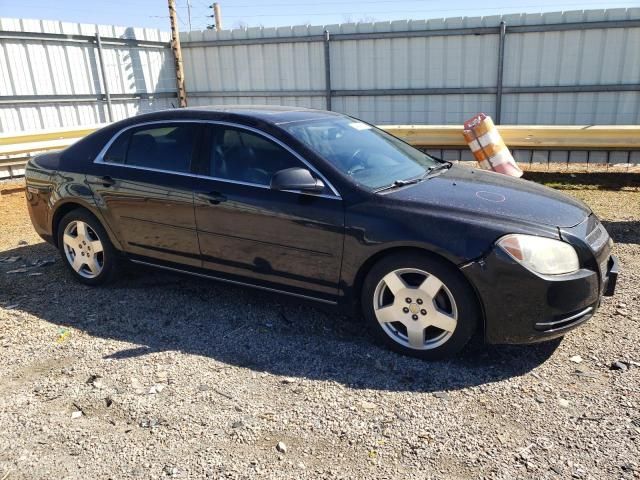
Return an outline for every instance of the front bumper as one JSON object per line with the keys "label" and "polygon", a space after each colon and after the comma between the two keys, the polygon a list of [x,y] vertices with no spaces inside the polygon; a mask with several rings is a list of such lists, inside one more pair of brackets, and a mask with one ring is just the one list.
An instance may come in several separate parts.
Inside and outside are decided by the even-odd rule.
{"label": "front bumper", "polygon": [[613,296],[615,292],[615,288],[617,283],[617,279],[619,270],[619,262],[616,256],[611,255],[607,261],[606,266],[606,272],[603,272],[604,283],[603,292],[603,296]]}
{"label": "front bumper", "polygon": [[463,272],[475,288],[480,298],[485,316],[485,341],[489,343],[533,343],[559,337],[590,319],[599,307],[602,295],[613,295],[618,273],[618,262],[616,256],[608,255],[599,272],[585,267],[573,273],[564,275],[539,275],[528,270],[498,248],[494,248],[485,258],[462,267]]}

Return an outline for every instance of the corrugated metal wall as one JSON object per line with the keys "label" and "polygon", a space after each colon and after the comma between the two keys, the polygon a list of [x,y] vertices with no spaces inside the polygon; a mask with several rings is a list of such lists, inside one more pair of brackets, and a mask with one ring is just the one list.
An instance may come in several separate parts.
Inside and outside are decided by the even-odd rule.
{"label": "corrugated metal wall", "polygon": [[[378,124],[458,124],[480,110],[496,118],[500,21],[505,23],[501,124],[640,124],[640,8],[553,13],[329,25],[182,33],[184,60],[189,105],[226,104],[279,104],[326,108],[329,89],[332,110],[348,113]],[[96,45],[92,38],[97,26],[49,21],[0,19],[0,133],[102,123],[109,120]],[[121,43],[105,41],[103,47],[106,82],[112,98],[114,120],[175,104],[175,74],[168,33],[159,30],[98,26],[103,39],[124,39]],[[564,25],[560,31],[525,31],[527,26],[551,26]],[[581,29],[583,22],[608,22],[595,28]],[[16,38],[16,33],[33,34],[34,38]],[[324,39],[325,29],[331,36],[327,43]],[[327,68],[330,72],[330,86],[326,80]]]}
{"label": "corrugated metal wall", "polygon": [[[505,51],[504,87],[535,87],[545,85],[557,85],[640,84],[640,28],[605,28],[590,30],[516,34],[507,38]],[[503,123],[562,124],[640,124],[640,91],[630,92],[598,92],[547,94],[506,94],[503,103]],[[630,20],[640,18],[640,8],[626,10],[620,9],[527,15],[521,24],[572,22]]]}
{"label": "corrugated metal wall", "polygon": [[[329,48],[332,109],[350,114],[378,124],[458,124],[480,110],[496,117],[496,93],[498,78],[499,25],[503,20],[506,24],[501,124],[638,124],[640,118],[640,22],[624,28],[613,27],[616,22],[640,20],[640,8],[499,16],[294,27],[182,33],[182,38],[189,105],[250,103],[255,104],[284,104],[322,108],[326,107],[325,59],[323,33],[326,29],[330,34]],[[581,29],[566,25],[562,31],[523,31],[523,26],[583,23],[581,22],[610,22],[600,28]],[[401,32],[394,38],[347,38],[351,34],[375,34],[384,32]],[[482,34],[456,34],[455,29],[490,29]],[[593,91],[573,92],[551,87],[574,87]],[[425,30],[441,32],[431,36],[411,36]],[[281,43],[261,43],[261,39],[275,39]],[[550,93],[532,93],[541,87]],[[612,84],[621,91],[609,91]]]}
{"label": "corrugated metal wall", "polygon": [[[100,65],[96,43],[85,38],[94,36],[97,28],[103,39],[104,76],[112,99],[113,121],[142,112],[170,107],[175,91],[175,74],[173,56],[169,46],[169,34],[159,30],[70,23],[53,21],[0,19],[0,129],[1,133],[103,123],[109,120],[100,73]],[[24,39],[14,32],[25,32],[24,37],[34,34],[32,38]],[[118,44],[109,38],[129,40]]]}
{"label": "corrugated metal wall", "polygon": [[[197,47],[184,42],[207,42],[213,40],[236,40],[283,37],[297,37],[302,40],[310,35],[323,36],[324,26],[298,26],[274,28],[254,28],[217,32],[210,30],[201,32],[181,33],[187,93],[190,106],[215,104],[280,104],[325,109],[325,100],[321,96],[325,87],[324,56],[323,43],[298,41],[294,38],[290,42],[217,47],[213,46]],[[260,93],[266,91],[284,93],[267,97]],[[303,95],[286,95],[286,91],[304,91]],[[246,92],[257,92],[256,96],[247,95]],[[209,95],[213,91],[224,95]],[[242,92],[242,96],[233,96],[237,92]],[[319,92],[308,96],[308,91]]]}

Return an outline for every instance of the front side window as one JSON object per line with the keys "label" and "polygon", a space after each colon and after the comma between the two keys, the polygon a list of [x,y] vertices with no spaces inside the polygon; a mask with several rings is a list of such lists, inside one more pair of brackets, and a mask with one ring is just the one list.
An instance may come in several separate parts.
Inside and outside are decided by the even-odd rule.
{"label": "front side window", "polygon": [[209,157],[210,175],[219,178],[261,185],[269,185],[274,174],[280,170],[295,167],[305,167],[295,156],[279,145],[258,134],[239,128],[223,126],[214,126],[213,131],[212,145]]}
{"label": "front side window", "polygon": [[143,127],[126,131],[117,138],[104,156],[104,162],[115,163],[140,167],[180,172],[189,172],[194,148],[195,133],[197,126],[193,124],[181,123],[179,124],[168,124],[149,127]]}
{"label": "front side window", "polygon": [[439,164],[436,160],[385,132],[372,126],[346,116],[336,117],[332,116],[318,119],[279,125],[321,157],[328,161],[344,174],[349,176],[358,183],[373,190],[392,184],[396,181],[404,181],[420,177]]}

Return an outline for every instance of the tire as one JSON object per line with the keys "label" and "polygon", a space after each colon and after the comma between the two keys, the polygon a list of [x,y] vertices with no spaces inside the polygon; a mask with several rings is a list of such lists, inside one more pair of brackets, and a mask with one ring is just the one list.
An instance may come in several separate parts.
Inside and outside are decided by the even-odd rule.
{"label": "tire", "polygon": [[398,353],[429,360],[434,360],[449,357],[459,353],[472,337],[479,322],[479,310],[474,292],[463,276],[455,267],[436,257],[416,252],[402,252],[386,256],[373,266],[364,281],[361,293],[361,309],[367,325],[377,339]]}
{"label": "tire", "polygon": [[60,220],[57,230],[57,244],[64,263],[75,279],[84,284],[94,286],[105,284],[114,279],[117,273],[119,260],[117,251],[112,244],[106,231],[98,219],[89,212],[83,209],[77,209],[68,213]]}

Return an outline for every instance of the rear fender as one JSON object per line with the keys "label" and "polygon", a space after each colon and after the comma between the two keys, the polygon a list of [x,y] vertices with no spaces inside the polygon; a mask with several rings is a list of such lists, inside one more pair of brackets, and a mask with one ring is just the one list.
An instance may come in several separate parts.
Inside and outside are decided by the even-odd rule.
{"label": "rear fender", "polygon": [[111,242],[117,250],[122,251],[122,247],[118,239],[105,220],[100,210],[97,206],[92,191],[86,183],[86,176],[83,174],[64,174],[56,173],[57,181],[53,182],[58,186],[53,191],[50,197],[50,229],[54,242],[57,243],[57,225],[64,215],[75,208],[82,208],[88,211],[97,218],[105,229]]}

